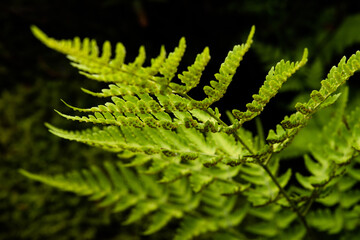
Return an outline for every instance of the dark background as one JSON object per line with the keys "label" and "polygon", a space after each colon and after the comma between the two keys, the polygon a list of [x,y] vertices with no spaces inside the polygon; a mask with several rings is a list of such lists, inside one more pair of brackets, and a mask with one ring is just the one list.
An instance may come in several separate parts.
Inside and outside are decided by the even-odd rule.
{"label": "dark background", "polygon": [[[66,77],[70,69],[57,69],[59,64],[53,61],[65,61],[47,49],[31,35],[29,28],[32,24],[37,25],[50,36],[57,38],[71,38],[75,36],[95,38],[100,43],[109,39],[113,44],[120,41],[126,46],[128,54],[127,61],[131,61],[137,54],[139,45],[145,45],[148,57],[155,57],[159,52],[160,47],[163,43],[169,52],[175,47],[182,36],[186,36],[188,48],[181,67],[185,69],[205,46],[209,46],[212,59],[205,73],[210,78],[216,72],[227,53],[236,44],[242,43],[246,38],[252,25],[256,25],[255,43],[265,43],[278,48],[287,54],[291,52],[301,53],[305,46],[310,48],[310,59],[315,55],[321,46],[312,46],[316,36],[321,32],[328,34],[334,33],[347,16],[358,13],[360,4],[355,1],[286,1],[277,0],[233,1],[188,1],[146,0],[127,1],[123,0],[91,1],[51,1],[39,0],[35,1],[1,1],[0,25],[1,37],[1,62],[3,66],[1,73],[1,89],[14,87],[20,82],[30,83],[34,81],[34,74],[48,74],[50,80],[56,77]],[[249,101],[248,88],[243,88],[239,86],[256,85],[254,92],[264,79],[267,69],[259,64],[264,57],[271,66],[280,60],[279,56],[259,56],[259,52],[250,51],[239,71],[243,77],[238,78],[232,86],[240,96],[246,95]],[[339,56],[335,56],[336,62]],[[236,106],[241,107],[237,102]]]}
{"label": "dark background", "polygon": [[[182,36],[186,37],[188,48],[179,70],[184,69],[194,61],[196,54],[202,51],[204,47],[209,46],[212,59],[204,73],[202,86],[211,80],[228,52],[235,45],[245,41],[252,25],[256,26],[253,49],[246,55],[224,99],[216,104],[222,111],[235,108],[242,110],[263,82],[270,67],[283,58],[297,61],[305,46],[310,49],[309,64],[293,80],[296,86],[280,94],[263,113],[264,128],[272,128],[285,116],[276,112],[291,111],[288,104],[302,92],[311,90],[326,75],[320,74],[316,81],[301,81],[316,59],[320,59],[325,73],[344,55],[348,56],[360,48],[360,31],[351,31],[343,36],[337,31],[349,17],[360,14],[359,1],[305,1],[301,0],[201,1],[140,0],[134,1],[109,0],[105,1],[76,1],[72,0],[54,1],[14,1],[0,1],[0,174],[0,239],[100,239],[125,239],[139,233],[141,226],[121,227],[122,215],[111,215],[107,209],[99,209],[91,202],[32,182],[19,175],[17,170],[21,168],[40,173],[60,173],[70,169],[77,169],[113,156],[88,147],[60,140],[48,133],[43,123],[47,122],[72,127],[53,112],[54,108],[62,110],[66,108],[59,102],[61,98],[74,105],[89,106],[89,99],[78,89],[82,86],[95,87],[94,83],[87,81],[74,70],[63,56],[47,48],[31,35],[30,26],[36,25],[50,36],[59,39],[77,36],[95,38],[100,43],[109,39],[113,44],[121,40],[127,49],[127,61],[133,61],[141,44],[145,46],[148,58],[156,57],[162,43],[170,53]],[[194,91],[191,96],[201,100],[202,91]],[[353,88],[359,87],[354,83]]]}

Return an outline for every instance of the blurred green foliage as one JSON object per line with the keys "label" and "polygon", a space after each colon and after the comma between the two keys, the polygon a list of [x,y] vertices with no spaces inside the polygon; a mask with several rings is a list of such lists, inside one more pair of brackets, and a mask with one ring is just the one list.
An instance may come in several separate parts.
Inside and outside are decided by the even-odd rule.
{"label": "blurred green foliage", "polygon": [[48,116],[55,116],[48,104],[58,105],[59,96],[60,92],[65,90],[60,82],[48,82],[39,79],[32,85],[19,85],[11,91],[3,91],[1,95],[0,106],[1,117],[0,122],[1,133],[0,138],[1,157],[0,168],[1,183],[0,192],[0,224],[2,229],[0,233],[0,239],[42,239],[46,238],[57,239],[69,239],[74,238],[93,239],[97,232],[96,226],[108,224],[110,220],[108,211],[99,209],[81,199],[26,180],[20,177],[17,169],[23,167],[42,172],[57,172],[72,168],[77,168],[85,165],[90,162],[108,157],[96,149],[87,149],[74,145],[68,145],[50,135],[42,122],[53,118]]}

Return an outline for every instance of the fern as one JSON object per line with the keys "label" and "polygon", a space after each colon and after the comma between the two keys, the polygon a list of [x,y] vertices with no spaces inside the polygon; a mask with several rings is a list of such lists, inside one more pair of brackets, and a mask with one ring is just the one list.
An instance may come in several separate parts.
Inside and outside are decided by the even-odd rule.
{"label": "fern", "polygon": [[[359,108],[347,113],[348,88],[339,89],[360,67],[360,51],[351,56],[348,60],[344,57],[337,66],[332,68],[319,89],[312,91],[307,102],[296,104],[294,113],[286,117],[276,126],[276,130],[270,130],[266,139],[260,139],[263,133],[256,137],[242,125],[259,116],[267,104],[279,91],[284,83],[307,62],[308,50],[304,50],[302,58],[298,62],[281,61],[270,69],[263,84],[244,111],[236,109],[226,112],[232,124],[225,124],[217,107],[212,109],[212,104],[224,96],[242,59],[252,44],[255,30],[253,26],[245,43],[234,47],[228,54],[215,77],[203,89],[206,97],[199,101],[187,94],[199,84],[202,73],[210,59],[209,49],[205,48],[196,58],[193,64],[181,73],[176,73],[186,49],[185,39],[181,38],[177,47],[168,54],[162,46],[159,55],[151,60],[150,66],[144,66],[146,56],[144,47],[140,47],[138,55],[133,62],[125,63],[125,47],[120,43],[116,44],[114,55],[109,41],[99,47],[95,40],[75,38],[71,40],[54,40],[33,25],[32,30],[35,36],[47,46],[66,55],[74,66],[87,78],[107,83],[108,87],[99,92],[83,89],[84,93],[108,99],[104,104],[81,108],[62,102],[78,114],[71,115],[58,112],[63,118],[99,125],[83,130],[68,131],[46,123],[50,132],[62,138],[83,143],[117,153],[120,159],[117,163],[106,162],[101,166],[91,166],[87,169],[54,176],[44,176],[20,170],[24,176],[60,189],[88,197],[102,207],[110,207],[113,212],[130,211],[124,225],[140,221],[144,223],[144,234],[149,235],[164,228],[175,219],[180,222],[175,234],[174,239],[190,239],[200,236],[216,239],[244,239],[255,236],[271,239],[302,239],[306,236],[311,237],[314,230],[335,234],[345,230],[353,230],[358,226],[360,193],[352,189],[360,178],[357,168],[360,145]],[[330,108],[336,101],[335,115],[323,129],[316,144],[309,147],[309,152],[303,157],[309,173],[299,172],[294,168],[281,171],[281,154],[316,113],[325,108]],[[337,206],[334,212],[312,208],[315,201],[326,206]],[[292,184],[293,172],[300,186]],[[335,216],[333,221],[325,221],[330,216]]]}

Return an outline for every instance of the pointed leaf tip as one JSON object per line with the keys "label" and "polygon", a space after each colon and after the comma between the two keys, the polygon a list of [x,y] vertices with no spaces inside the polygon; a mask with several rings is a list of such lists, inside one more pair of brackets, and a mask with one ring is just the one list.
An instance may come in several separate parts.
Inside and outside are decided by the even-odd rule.
{"label": "pointed leaf tip", "polygon": [[30,30],[34,33],[38,31],[42,31],[35,25],[31,25],[30,28]]}
{"label": "pointed leaf tip", "polygon": [[41,41],[43,41],[44,38],[47,38],[47,35],[35,25],[31,25],[30,28],[31,31],[35,37]]}
{"label": "pointed leaf tip", "polygon": [[301,61],[301,62],[306,63],[308,59],[308,50],[309,49],[305,48],[303,54]]}
{"label": "pointed leaf tip", "polygon": [[254,24],[251,28],[250,32],[247,39],[247,43],[251,42],[253,37],[255,33],[255,26]]}

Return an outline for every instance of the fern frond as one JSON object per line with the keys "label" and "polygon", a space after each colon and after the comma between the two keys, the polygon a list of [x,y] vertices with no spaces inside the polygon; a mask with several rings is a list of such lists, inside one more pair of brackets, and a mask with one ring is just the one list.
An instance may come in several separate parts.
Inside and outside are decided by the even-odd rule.
{"label": "fern frond", "polygon": [[90,95],[97,97],[111,97],[115,96],[132,95],[136,95],[134,94],[138,91],[137,90],[134,86],[128,86],[123,84],[117,83],[115,84],[110,84],[109,83],[108,88],[104,89],[103,88],[101,92],[96,92],[83,88],[81,88],[82,91]]}
{"label": "fern frond", "polygon": [[182,85],[174,83],[170,83],[170,87],[175,90],[175,91],[180,93],[185,94],[195,87],[199,84],[202,73],[204,70],[210,59],[209,49],[207,46],[203,51],[202,53],[198,54],[193,65],[189,66],[187,71],[183,71],[182,74],[179,74],[178,77],[184,85]]}
{"label": "fern frond", "polygon": [[[187,71],[185,71],[181,74],[178,74],[178,77],[184,85],[182,85],[172,82],[169,83],[169,87],[174,91],[178,93],[185,94],[189,91],[194,88],[199,84],[202,73],[210,59],[209,49],[206,47],[202,53],[198,54],[194,63],[194,64],[189,67]],[[135,88],[137,87],[122,84],[120,83],[115,84],[110,84],[108,89],[103,89],[101,93],[96,93],[86,89],[81,89],[85,92],[94,96],[101,97],[123,96],[126,95],[135,95],[139,91],[144,90]],[[160,54],[157,58],[152,60],[154,62],[151,66],[147,72],[151,73],[151,75],[155,75],[158,71],[159,65],[161,65],[165,56],[165,51],[163,46]]]}
{"label": "fern frond", "polygon": [[[32,27],[33,34],[49,47],[67,55],[72,65],[88,78],[108,83],[108,87],[99,92],[83,89],[85,93],[95,96],[109,98],[105,103],[85,108],[73,106],[63,101],[66,106],[78,113],[73,115],[57,112],[66,119],[103,125],[80,131],[68,131],[46,124],[50,132],[60,137],[98,147],[118,154],[122,161],[117,163],[106,162],[102,167],[92,166],[88,169],[54,177],[38,175],[22,170],[22,174],[34,180],[80,195],[84,195],[97,202],[100,207],[109,207],[114,212],[129,212],[124,224],[131,224],[138,221],[145,221],[144,235],[151,234],[161,229],[174,219],[182,220],[174,239],[190,239],[202,235],[206,237],[216,232],[230,239],[246,236],[258,236],[270,239],[303,239],[310,226],[322,231],[327,231],[331,234],[347,229],[355,229],[358,223],[346,219],[352,217],[359,218],[360,193],[351,188],[360,180],[359,165],[360,139],[359,108],[347,115],[345,110],[348,93],[348,87],[338,94],[338,90],[360,67],[360,51],[353,55],[347,61],[344,57],[337,66],[331,69],[326,79],[321,82],[321,89],[312,91],[308,102],[295,104],[296,112],[284,118],[276,127],[276,131],[270,129],[266,142],[262,133],[255,137],[241,126],[258,116],[291,75],[307,62],[306,48],[299,62],[281,61],[268,72],[264,83],[243,112],[236,109],[227,113],[232,125],[227,125],[221,118],[219,110],[210,106],[222,98],[227,90],[244,55],[250,48],[255,30],[253,26],[245,44],[235,46],[228,54],[215,77],[204,89],[207,98],[200,100],[192,99],[187,93],[199,84],[202,73],[211,58],[207,47],[196,57],[195,62],[179,75],[178,69],[186,48],[185,38],[181,38],[177,47],[168,56],[162,46],[159,55],[151,60],[150,66],[144,66],[146,59],[145,48],[141,46],[137,57],[130,63],[125,62],[125,48],[120,42],[116,45],[114,55],[108,40],[100,48],[94,40],[75,38],[71,40],[57,40],[50,38],[36,27]],[[323,130],[324,139],[314,139],[314,143],[305,156],[305,166],[309,172],[308,177],[296,172],[296,178],[302,187],[288,187],[294,168],[283,172],[280,166],[280,155],[275,155],[288,145],[316,112],[335,103],[338,101],[336,113]],[[311,211],[310,206],[314,202],[333,207],[334,212]],[[334,221],[323,225],[318,223],[328,217],[334,217]]]}
{"label": "fern frond", "polygon": [[42,182],[65,191],[69,191],[81,195],[89,196],[91,200],[97,200],[100,207],[111,206],[114,212],[124,211],[131,208],[130,214],[124,224],[129,224],[144,218],[150,215],[151,222],[144,234],[151,234],[165,226],[172,218],[181,218],[185,212],[191,211],[195,209],[199,206],[201,195],[195,196],[189,190],[186,182],[180,182],[169,185],[163,185],[157,182],[155,177],[143,175],[124,167],[120,164],[113,164],[106,162],[103,169],[93,166],[88,170],[84,170],[80,172],[75,171],[66,175],[44,176],[30,173],[24,170],[19,170],[22,174],[34,180]]}
{"label": "fern frond", "polygon": [[[146,57],[144,47],[140,47],[139,54],[133,62],[128,64],[124,64],[125,50],[124,46],[120,43],[116,44],[115,57],[111,59],[112,52],[110,43],[107,41],[103,44],[102,53],[99,57],[99,48],[95,40],[90,40],[86,38],[82,41],[77,37],[72,40],[57,40],[50,38],[38,28],[36,26],[32,26],[32,31],[37,38],[47,46],[57,51],[67,55],[69,59],[73,62],[72,65],[80,70],[80,73],[91,79],[108,82],[119,83],[120,89],[125,88],[121,93],[127,93],[126,89],[129,89],[129,85],[135,92],[144,91],[154,93],[159,93],[161,88],[161,83],[155,81],[154,76],[156,74],[160,71],[161,66],[166,62],[166,53],[164,47],[162,47],[159,56],[151,61],[151,66],[147,67],[142,67]],[[184,43],[184,40],[179,41]]]}
{"label": "fern frond", "polygon": [[[240,170],[241,172],[240,177],[253,185],[245,191],[244,190],[244,195],[248,196],[248,200],[255,206],[262,206],[270,203],[279,201],[280,197],[280,193],[279,189],[272,180],[266,173],[264,169],[260,166],[256,164],[245,164]],[[291,169],[288,169],[288,171],[282,175],[278,177],[278,181],[281,187],[285,188],[290,179],[291,175]],[[278,171],[279,165],[279,161],[277,158],[272,164],[271,168],[271,172],[276,176]]]}
{"label": "fern frond", "polygon": [[[359,214],[350,210],[360,202],[360,195],[358,191],[353,189],[359,180],[356,176],[356,170],[358,162],[358,152],[354,147],[353,143],[357,141],[360,136],[356,133],[359,127],[358,120],[360,113],[358,107],[350,114],[346,114],[345,109],[348,92],[348,88],[345,88],[344,95],[340,100],[340,103],[336,110],[336,114],[323,129],[323,134],[318,141],[322,144],[313,144],[310,149],[313,157],[305,155],[305,165],[311,175],[306,177],[296,172],[296,177],[298,181],[307,191],[302,193],[303,197],[306,201],[305,206],[307,206],[304,211],[307,212],[312,201],[320,203],[327,207],[331,207],[336,210],[333,212],[328,209],[314,211],[310,211],[307,218],[310,225],[316,228],[320,231],[326,231],[330,234],[335,234],[345,230],[353,230],[358,223]],[[326,221],[327,218],[331,218],[331,221]]]}
{"label": "fern frond", "polygon": [[336,234],[344,230],[347,232],[355,230],[359,224],[360,214],[358,210],[358,204],[360,200],[360,194],[358,190],[354,190],[354,186],[360,181],[353,173],[357,171],[356,169],[359,162],[359,158],[355,158],[348,167],[347,171],[343,177],[339,178],[333,179],[331,183],[319,196],[316,200],[317,202],[322,204],[327,207],[331,207],[334,211],[329,208],[325,209],[320,209],[313,211],[308,214],[308,218],[309,224],[321,231],[326,231],[330,234]]}
{"label": "fern frond", "polygon": [[331,234],[335,234],[340,232],[343,228],[345,223],[345,218],[344,214],[340,208],[337,208],[333,214],[329,209],[320,210],[322,209],[318,210],[309,214],[308,218],[307,218],[310,225],[320,230],[321,231],[327,231]]}
{"label": "fern frond", "polygon": [[171,80],[172,80],[175,75],[177,71],[178,66],[185,51],[186,46],[185,39],[186,38],[181,38],[179,44],[179,46],[171,53],[170,53],[168,57],[162,65],[159,71],[164,77],[165,79],[164,78],[165,83],[161,85],[167,86]]}
{"label": "fern frond", "polygon": [[[47,46],[57,51],[67,55],[69,59],[75,63],[73,65],[83,71],[98,72],[111,72],[112,67],[108,66],[109,61],[111,56],[111,46],[108,41],[104,42],[102,49],[102,54],[103,55],[99,56],[99,48],[95,40],[90,40],[86,38],[81,42],[80,38],[76,37],[72,40],[63,40],[59,41],[49,37],[43,32],[35,26],[31,26],[31,29],[34,35]],[[119,44],[116,49],[117,57],[115,57],[116,61],[120,65],[116,67],[121,67],[123,62],[122,61],[125,55],[125,50],[123,46]]]}
{"label": "fern frond", "polygon": [[322,144],[315,143],[310,146],[310,151],[315,160],[306,154],[304,158],[306,167],[311,174],[311,176],[305,177],[297,173],[296,176],[299,182],[306,188],[310,190],[319,187],[324,187],[337,177],[343,174],[353,158],[357,156],[358,152],[354,148],[353,142],[356,142],[359,137],[354,134],[358,128],[358,123],[353,119],[360,114],[359,110],[353,111],[349,118],[350,122],[345,125],[343,121],[348,94],[348,87],[343,92],[344,94],[338,107],[337,108],[336,115],[324,126],[323,131],[324,135],[318,141],[322,143]]}
{"label": "fern frond", "polygon": [[245,54],[249,49],[253,41],[252,39],[255,32],[255,26],[252,26],[251,30],[248,36],[246,43],[239,45],[234,46],[233,50],[229,52],[227,56],[222,64],[220,68],[219,73],[215,74],[215,78],[217,81],[212,80],[210,83],[211,86],[205,86],[204,91],[207,96],[204,100],[200,101],[194,101],[193,104],[198,107],[202,109],[206,109],[212,104],[222,98],[231,82],[236,70],[239,66],[242,59]]}
{"label": "fern frond", "polygon": [[258,94],[253,95],[253,101],[245,106],[248,108],[245,112],[242,112],[236,109],[235,108],[232,112],[236,119],[240,120],[240,125],[247,121],[250,121],[261,113],[268,102],[277,94],[279,90],[289,77],[292,75],[307,62],[308,51],[305,48],[302,58],[299,62],[292,62],[288,61],[286,62],[283,60],[279,62],[276,66],[271,68],[269,72],[263,85],[261,86]]}
{"label": "fern frond", "polygon": [[64,118],[71,120],[96,124],[102,124],[120,126],[131,126],[139,128],[147,127],[156,128],[161,127],[165,129],[175,129],[184,126],[188,128],[192,127],[206,132],[211,131],[213,132],[220,131],[220,128],[212,116],[207,112],[196,109],[192,109],[190,100],[185,99],[177,95],[171,95],[167,96],[159,95],[152,97],[148,94],[143,93],[136,96],[127,95],[122,98],[116,96],[112,97],[112,102],[108,102],[104,105],[98,105],[97,107],[85,108],[80,108],[72,106],[64,101],[65,105],[76,111],[87,113],[93,113],[87,116],[71,115],[61,113],[57,111]]}
{"label": "fern frond", "polygon": [[[128,168],[124,167],[119,162],[117,165],[106,162],[103,169],[98,167],[92,166],[90,170],[84,170],[80,172],[75,171],[67,175],[45,176],[30,173],[24,170],[19,171],[24,175],[34,180],[42,182],[55,187],[81,195],[89,196],[91,200],[96,200],[100,207],[111,206],[114,212],[124,211],[127,209],[132,209],[123,224],[130,224],[146,217],[150,217],[150,223],[144,233],[146,235],[154,233],[165,226],[174,218],[183,218],[185,213],[191,212],[195,215],[199,215],[206,213],[203,217],[191,219],[190,215],[186,216],[181,226],[175,239],[189,239],[202,233],[219,229],[226,229],[234,227],[240,223],[246,215],[248,207],[246,205],[237,210],[233,211],[236,205],[236,196],[229,198],[223,196],[214,190],[218,187],[212,187],[200,194],[195,195],[189,190],[186,179],[165,185],[159,183],[154,177],[141,174]],[[202,226],[207,218],[210,228]],[[189,227],[189,223],[194,221],[198,222],[195,226]],[[197,212],[200,205],[202,210]]]}
{"label": "fern frond", "polygon": [[[120,69],[114,68],[109,71],[96,71],[92,70],[91,72],[87,71],[81,71],[80,73],[90,79],[105,82],[112,83],[116,83],[117,89],[120,94],[134,95],[134,93],[150,93],[155,94],[161,91],[162,82],[156,81],[154,76],[158,73],[160,68],[166,59],[166,53],[164,47],[162,47],[159,56],[156,58],[151,60],[151,65],[148,67],[144,67],[142,66],[145,60],[145,51],[142,46],[139,51],[139,54],[133,62],[128,64],[122,64]],[[111,68],[111,61],[107,65]]]}
{"label": "fern frond", "polygon": [[[91,145],[100,147],[111,151],[120,152],[126,150],[136,153],[144,153],[149,155],[162,154],[169,157],[179,157],[183,160],[193,160],[199,158],[199,161],[206,166],[221,163],[229,165],[243,161],[244,163],[251,160],[246,159],[245,155],[249,153],[232,137],[221,133],[209,133],[205,139],[201,132],[195,129],[181,128],[177,129],[178,133],[170,130],[160,129],[155,129],[147,127],[143,128],[123,127],[108,126],[101,129],[97,128],[89,129],[81,131],[66,131],[47,124],[51,133],[66,139],[73,140]],[[231,144],[226,147],[213,145],[211,140],[216,138],[220,141],[228,142]],[[231,146],[237,147],[229,150]]]}
{"label": "fern frond", "polygon": [[[73,66],[79,69],[82,74],[91,79],[113,83],[99,94],[85,89],[83,91],[94,96],[103,97],[112,97],[113,102],[87,109],[68,106],[77,111],[94,113],[87,116],[73,116],[60,113],[60,115],[68,119],[85,122],[121,126],[130,126],[142,128],[146,126],[157,128],[174,129],[180,126],[193,127],[205,132],[232,131],[232,127],[220,126],[218,122],[220,115],[208,107],[223,96],[244,54],[250,47],[255,29],[253,26],[245,44],[237,46],[229,53],[221,67],[219,73],[214,75],[218,82],[211,80],[211,86],[204,87],[206,93],[210,89],[218,94],[207,93],[208,97],[202,101],[194,100],[185,94],[199,83],[202,72],[210,59],[208,47],[198,55],[193,65],[178,76],[183,85],[171,82],[175,75],[179,64],[186,48],[185,39],[181,39],[177,48],[167,56],[162,46],[159,56],[151,61],[151,67],[142,67],[146,57],[144,48],[140,46],[139,53],[133,63],[125,64],[125,47],[120,43],[116,44],[115,57],[111,58],[112,53],[109,41],[104,43],[101,56],[99,56],[99,47],[94,40],[83,39],[82,43],[78,37],[73,40],[54,40],[33,25],[32,30],[35,36],[49,47],[67,55]],[[167,114],[173,114],[170,118]]]}
{"label": "fern frond", "polygon": [[[132,160],[134,161],[127,166],[140,166],[146,163],[149,168],[142,170],[149,174],[156,174],[161,172],[162,177],[160,182],[165,183],[173,182],[179,179],[189,176],[192,189],[197,193],[209,185],[216,184],[224,190],[218,191],[223,194],[234,194],[246,190],[250,185],[237,182],[231,179],[236,176],[239,171],[239,167],[234,168],[229,166],[239,162],[242,157],[244,150],[235,142],[234,138],[223,133],[209,133],[208,140],[199,132],[194,129],[180,128],[181,135],[169,130],[158,131],[151,128],[136,129],[129,127],[109,127],[101,129],[95,128],[82,131],[65,131],[48,125],[50,132],[65,139],[73,140],[116,152],[128,151],[137,154],[144,154]],[[210,139],[218,139],[229,143],[229,145],[219,146],[213,145]],[[250,161],[244,158],[243,162]],[[217,165],[217,167],[208,168],[208,167]],[[153,156],[151,159],[145,156]]]}
{"label": "fern frond", "polygon": [[202,200],[205,206],[203,207],[204,215],[200,217],[194,216],[186,216],[182,222],[180,226],[174,239],[193,239],[193,238],[208,232],[215,232],[222,229],[227,232],[231,232],[231,229],[242,222],[248,212],[249,206],[246,204],[235,210],[236,196],[229,198],[222,196],[217,193],[216,188],[212,188],[204,191]]}
{"label": "fern frond", "polygon": [[342,58],[337,67],[333,66],[330,71],[326,79],[321,81],[321,87],[319,91],[315,90],[311,93],[310,98],[307,103],[297,103],[295,107],[297,111],[290,116],[285,118],[282,122],[286,137],[285,138],[283,132],[276,134],[272,129],[269,133],[267,140],[269,141],[275,152],[282,151],[293,139],[297,134],[300,129],[306,126],[312,115],[324,108],[334,103],[340,95],[335,93],[337,89],[345,83],[356,71],[360,70],[360,52],[359,50],[346,61],[346,57]]}
{"label": "fern frond", "polygon": [[228,232],[231,227],[235,226],[241,222],[246,212],[242,209],[231,214],[230,216],[213,218],[209,217],[208,218],[204,217],[198,218],[200,217],[194,217],[190,216],[185,218],[181,225],[180,229],[174,239],[175,240],[180,240],[193,239],[193,238],[206,233],[219,231],[225,228]]}
{"label": "fern frond", "polygon": [[[281,207],[276,205],[270,205],[260,208],[253,208],[249,210],[249,217],[251,216],[255,218],[253,223],[247,224],[245,228],[247,232],[258,235],[264,238],[273,239],[293,239],[299,240],[304,239],[306,233],[306,229],[302,226],[296,223],[296,214],[291,211],[287,209],[281,209]],[[287,229],[291,229],[290,231]]]}

